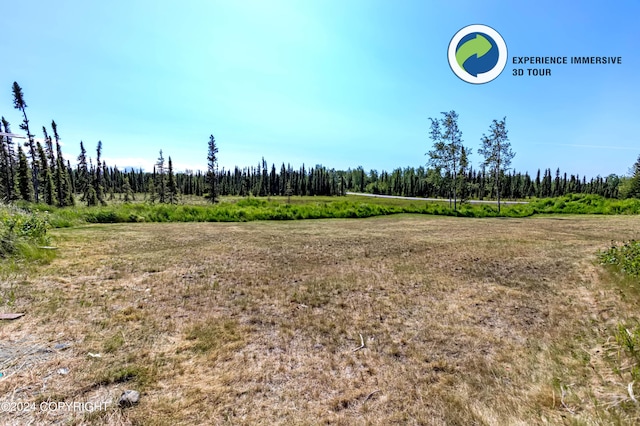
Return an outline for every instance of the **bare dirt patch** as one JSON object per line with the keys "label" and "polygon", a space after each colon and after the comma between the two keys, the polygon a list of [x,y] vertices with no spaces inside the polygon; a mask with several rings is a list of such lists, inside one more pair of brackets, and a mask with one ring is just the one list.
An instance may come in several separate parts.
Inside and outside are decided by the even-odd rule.
{"label": "bare dirt patch", "polygon": [[[469,219],[415,216],[398,216],[360,220],[331,220],[229,224],[136,224],[82,227],[55,231],[59,248],[58,259],[34,272],[10,276],[2,282],[2,296],[12,288],[14,299],[0,308],[28,312],[22,319],[0,323],[0,362],[10,365],[0,383],[0,401],[66,402],[75,401],[109,401],[108,410],[91,413],[37,410],[4,414],[0,421],[19,424],[31,421],[100,424],[539,424],[578,421],[597,422],[603,414],[601,407],[626,395],[608,375],[599,350],[618,321],[634,315],[637,307],[601,278],[594,253],[616,240],[640,237],[640,217],[581,217],[510,219]],[[130,408],[116,408],[117,399],[124,388],[141,390],[141,403]]]}

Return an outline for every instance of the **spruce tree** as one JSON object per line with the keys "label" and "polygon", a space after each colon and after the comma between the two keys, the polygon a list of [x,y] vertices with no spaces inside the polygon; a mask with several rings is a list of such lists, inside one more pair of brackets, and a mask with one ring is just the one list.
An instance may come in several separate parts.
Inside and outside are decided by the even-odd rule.
{"label": "spruce tree", "polygon": [[259,196],[264,196],[269,195],[269,185],[268,168],[266,160],[262,156],[262,167],[261,184]]}
{"label": "spruce tree", "polygon": [[158,196],[158,201],[165,204],[167,195],[167,188],[165,168],[165,162],[162,150],[160,150],[158,159],[156,164],[155,173],[156,179],[155,186]]}
{"label": "spruce tree", "polygon": [[67,160],[67,165],[66,170],[67,168],[67,174],[69,178],[70,184],[70,192],[72,196],[77,193],[76,186],[76,177],[71,166],[71,164],[69,160]]}
{"label": "spruce tree", "polygon": [[9,159],[9,155],[7,150],[4,136],[0,136],[0,196],[4,201],[9,202],[11,198],[10,174]]}
{"label": "spruce tree", "polygon": [[44,146],[48,162],[48,165],[52,175],[55,173],[56,164],[55,159],[53,148],[52,137],[49,135],[45,126],[42,127],[43,130],[45,146]]}
{"label": "spruce tree", "polygon": [[542,182],[542,192],[541,190],[542,197],[551,197],[552,193],[552,184],[551,169],[547,168],[544,175]]}
{"label": "spruce tree", "polygon": [[[6,139],[10,137],[0,136],[0,197],[6,202],[11,201],[11,195],[12,191],[11,182],[11,170],[10,166],[9,153],[7,147]],[[2,131],[2,127],[0,124],[0,132]]]}
{"label": "spruce tree", "polygon": [[287,204],[290,204],[291,200],[291,196],[293,193],[291,182],[291,180],[287,178],[286,182],[284,195],[288,196],[287,197]]}
{"label": "spruce tree", "polygon": [[44,138],[45,145],[43,147],[38,141],[37,146],[40,169],[40,174],[39,176],[42,194],[45,203],[52,205],[54,204],[55,196],[54,177],[55,165],[53,161],[52,144],[52,139],[49,135],[45,126],[42,127]]}
{"label": "spruce tree", "polygon": [[102,170],[103,182],[105,190],[109,192],[109,200],[114,200],[115,198],[114,192],[115,188],[115,183],[113,180],[112,174],[107,166],[106,161],[102,160]]}
{"label": "spruce tree", "polygon": [[[6,150],[6,156],[7,166],[5,178],[7,201],[12,201],[18,199],[17,178],[16,180],[17,166],[17,161],[16,154],[11,137],[6,136],[2,138],[4,146]],[[9,122],[2,116],[0,122],[0,131],[4,130],[7,133],[11,133]]]}
{"label": "spruce tree", "polygon": [[217,156],[218,150],[214,136],[210,135],[208,146],[208,154],[207,158],[208,162],[208,167],[206,179],[207,183],[207,188],[208,192],[207,197],[210,202],[213,203],[217,202],[217,193],[218,189],[216,179],[217,181],[217,164],[218,160]]}
{"label": "spruce tree", "polygon": [[87,206],[94,206],[98,204],[98,199],[96,189],[96,170],[90,157],[89,162],[89,183],[86,190],[85,199]]}
{"label": "spruce tree", "polygon": [[52,176],[48,164],[47,157],[45,151],[40,142],[37,142],[37,149],[39,157],[40,171],[39,180],[40,178],[40,187],[42,191],[42,199],[46,204],[51,205],[55,205],[55,190]]}
{"label": "spruce tree", "polygon": [[557,168],[556,173],[556,175],[552,185],[552,194],[555,198],[561,195],[560,191],[561,187],[560,181],[561,183],[560,174],[560,170],[561,169]]}
{"label": "spruce tree", "polygon": [[77,192],[82,194],[81,199],[82,202],[86,202],[89,190],[90,184],[90,180],[89,169],[87,163],[86,149],[85,149],[82,140],[80,143],[80,153],[77,159],[78,163],[77,168],[75,187]]}
{"label": "spruce tree", "polygon": [[156,169],[154,165],[152,176],[149,179],[148,185],[149,203],[154,204],[157,198],[156,189],[155,190],[156,173]]}
{"label": "spruce tree", "polygon": [[95,206],[98,204],[99,200],[98,200],[96,191],[94,186],[89,186],[89,188],[87,196],[87,206]]}
{"label": "spruce tree", "polygon": [[168,197],[168,202],[172,204],[177,204],[178,198],[178,190],[176,182],[176,179],[174,175],[172,161],[171,157],[169,155],[168,162],[168,181],[167,185]]}
{"label": "spruce tree", "polygon": [[39,193],[38,180],[38,163],[36,158],[37,154],[35,145],[34,136],[30,131],[28,118],[26,112],[27,105],[24,99],[24,95],[21,87],[14,81],[12,89],[13,89],[14,101],[14,108],[20,110],[23,115],[23,121],[19,127],[23,130],[27,132],[27,137],[28,141],[24,144],[29,148],[29,152],[31,159],[32,168],[31,173],[32,185],[34,189],[34,194],[35,202],[39,202],[38,191]]}
{"label": "spruce tree", "polygon": [[101,205],[106,205],[104,194],[104,185],[103,166],[101,161],[102,147],[102,142],[98,140],[97,151],[97,158],[96,163],[95,174],[93,182],[97,200]]}
{"label": "spruce tree", "polygon": [[23,151],[21,146],[18,146],[18,166],[17,177],[19,193],[22,200],[30,202],[33,201],[34,190],[31,177],[31,172],[29,168],[28,161]]}
{"label": "spruce tree", "polygon": [[56,164],[54,176],[55,176],[55,183],[57,194],[58,207],[70,206],[74,205],[73,194],[69,174],[61,151],[60,140],[57,128],[57,126],[54,120],[51,124],[56,144],[56,158],[55,160]]}
{"label": "spruce tree", "polygon": [[128,202],[134,200],[133,192],[129,181],[128,176],[125,175],[123,179],[123,184],[124,202]]}

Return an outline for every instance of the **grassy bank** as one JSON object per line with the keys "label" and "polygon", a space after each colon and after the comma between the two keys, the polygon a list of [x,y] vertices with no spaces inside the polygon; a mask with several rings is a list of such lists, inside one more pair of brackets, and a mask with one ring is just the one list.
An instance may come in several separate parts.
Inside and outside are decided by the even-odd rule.
{"label": "grassy bank", "polygon": [[[34,210],[30,211],[11,205],[0,205],[0,259],[11,261],[27,261],[31,262],[50,259],[53,254],[50,250],[41,248],[49,244],[49,236],[47,232],[50,227],[48,214],[40,211]],[[8,262],[3,262],[1,266],[7,266]]]}
{"label": "grassy bank", "polygon": [[515,205],[504,205],[499,213],[496,205],[478,205],[464,204],[456,211],[446,202],[423,202],[412,200],[373,198],[365,198],[356,196],[338,197],[293,197],[290,204],[285,197],[234,199],[226,199],[215,205],[167,205],[139,203],[128,204],[124,203],[101,207],[87,207],[83,206],[59,209],[43,205],[25,206],[34,211],[49,211],[52,227],[66,227],[89,223],[179,222],[243,222],[261,220],[291,220],[333,218],[362,218],[404,213],[467,217],[525,217],[537,214],[640,214],[640,199],[614,200],[592,195],[572,195],[553,199],[533,200],[529,204]]}

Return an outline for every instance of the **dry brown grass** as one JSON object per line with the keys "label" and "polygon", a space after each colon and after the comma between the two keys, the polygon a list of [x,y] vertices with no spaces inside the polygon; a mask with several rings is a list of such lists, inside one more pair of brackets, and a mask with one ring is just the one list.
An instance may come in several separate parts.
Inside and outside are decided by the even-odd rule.
{"label": "dry brown grass", "polygon": [[[359,220],[332,220],[230,224],[126,224],[57,230],[58,259],[36,271],[14,274],[2,282],[0,297],[13,287],[15,298],[0,311],[26,311],[25,318],[0,323],[0,341],[10,359],[1,370],[0,401],[111,401],[107,411],[84,414],[65,411],[3,414],[0,421],[9,424],[64,422],[74,424],[419,424],[534,424],[631,422],[638,411],[631,410],[625,384],[613,372],[606,340],[618,322],[638,314],[636,298],[624,298],[594,263],[595,252],[615,240],[640,237],[640,217],[578,217],[510,219],[465,219],[436,217],[400,216]],[[141,404],[125,410],[114,407],[123,388],[141,390]],[[63,366],[71,371],[66,376],[55,373]],[[58,343],[69,343],[68,349],[54,349]]]}

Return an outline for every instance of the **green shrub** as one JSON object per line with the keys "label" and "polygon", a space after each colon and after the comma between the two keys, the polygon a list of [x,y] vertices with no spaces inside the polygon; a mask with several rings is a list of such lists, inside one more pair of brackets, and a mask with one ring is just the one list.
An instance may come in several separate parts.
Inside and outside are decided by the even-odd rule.
{"label": "green shrub", "polygon": [[625,243],[621,246],[614,245],[606,251],[598,253],[601,264],[614,265],[620,269],[624,273],[633,277],[640,277],[640,241],[631,240],[631,241]]}
{"label": "green shrub", "polygon": [[29,211],[10,205],[0,205],[0,257],[5,258],[12,255],[23,255],[27,257],[33,257],[33,249],[49,243],[47,232],[50,226],[48,221],[49,217],[49,213],[36,209]]}

